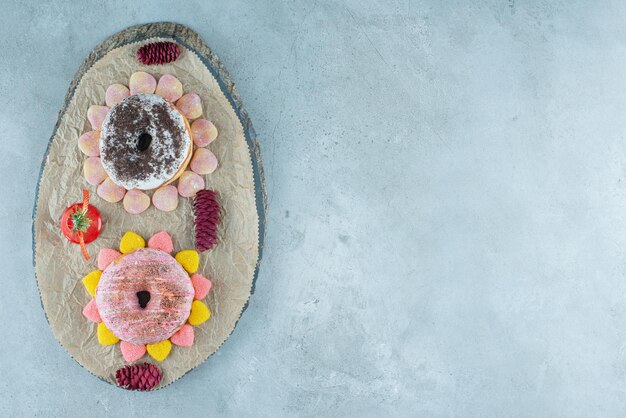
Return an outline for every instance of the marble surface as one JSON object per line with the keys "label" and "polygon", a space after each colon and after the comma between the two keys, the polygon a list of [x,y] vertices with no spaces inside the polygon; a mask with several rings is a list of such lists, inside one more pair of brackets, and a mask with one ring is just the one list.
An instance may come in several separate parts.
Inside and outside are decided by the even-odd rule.
{"label": "marble surface", "polygon": [[[0,106],[1,167],[0,248],[5,255],[0,271],[4,286],[0,294],[0,416],[130,416],[621,416],[626,408],[626,105],[626,6],[623,2],[557,1],[346,1],[190,1],[174,6],[169,1],[45,2],[6,0],[0,18]],[[31,260],[31,213],[40,163],[68,84],[82,59],[99,41],[131,24],[172,20],[194,28],[222,59],[234,78],[261,140],[269,194],[268,235],[256,292],[237,329],[218,354],[169,388],[153,393],[130,393],[101,382],[75,363],[53,338],[41,308]]]}

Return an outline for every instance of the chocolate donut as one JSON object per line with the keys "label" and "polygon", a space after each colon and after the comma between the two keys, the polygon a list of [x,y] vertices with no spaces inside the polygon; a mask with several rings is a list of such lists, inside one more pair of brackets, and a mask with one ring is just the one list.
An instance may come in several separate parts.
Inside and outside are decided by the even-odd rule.
{"label": "chocolate donut", "polygon": [[102,321],[114,335],[124,341],[137,345],[157,343],[171,337],[186,321],[189,317],[194,296],[194,290],[191,279],[185,270],[171,255],[159,250],[147,248],[141,248],[125,255],[109,265],[102,273],[96,292],[96,303]]}
{"label": "chocolate donut", "polygon": [[108,113],[102,125],[100,136],[100,156],[102,165],[112,181],[128,190],[133,189],[149,190],[157,188],[175,179],[181,174],[191,158],[192,144],[188,122],[176,108],[161,97],[153,94],[136,94],[128,97],[113,107]]}

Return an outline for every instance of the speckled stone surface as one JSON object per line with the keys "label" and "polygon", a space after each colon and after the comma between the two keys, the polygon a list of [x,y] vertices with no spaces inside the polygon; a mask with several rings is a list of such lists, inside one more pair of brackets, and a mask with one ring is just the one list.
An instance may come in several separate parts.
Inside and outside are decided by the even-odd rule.
{"label": "speckled stone surface", "polygon": [[[616,2],[601,6],[591,1],[484,1],[449,3],[437,1],[244,1],[186,2],[172,8],[169,2],[41,2],[9,0],[0,14],[0,107],[1,169],[0,250],[12,254],[1,263],[0,322],[0,416],[137,416],[150,410],[156,416],[621,416],[626,408],[626,66],[626,5]],[[150,394],[124,392],[96,379],[74,362],[53,338],[40,305],[31,259],[31,215],[39,166],[70,80],[87,53],[104,38],[132,24],[166,20],[181,22],[200,34],[231,72],[257,133],[265,165],[269,212],[264,257],[252,301],[232,336],[214,357],[169,388]]]}

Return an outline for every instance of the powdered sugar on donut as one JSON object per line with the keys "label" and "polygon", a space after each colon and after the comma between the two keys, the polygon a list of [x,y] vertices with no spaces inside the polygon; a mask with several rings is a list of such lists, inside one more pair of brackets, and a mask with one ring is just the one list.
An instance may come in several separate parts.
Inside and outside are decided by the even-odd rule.
{"label": "powdered sugar on donut", "polygon": [[[108,113],[103,123],[100,138],[100,152],[103,167],[113,182],[127,189],[135,188],[145,190],[157,188],[172,178],[186,161],[191,148],[191,138],[186,128],[185,121],[181,113],[157,94],[136,94],[128,97],[113,107]],[[138,145],[142,134],[150,137],[149,145],[144,149]]]}

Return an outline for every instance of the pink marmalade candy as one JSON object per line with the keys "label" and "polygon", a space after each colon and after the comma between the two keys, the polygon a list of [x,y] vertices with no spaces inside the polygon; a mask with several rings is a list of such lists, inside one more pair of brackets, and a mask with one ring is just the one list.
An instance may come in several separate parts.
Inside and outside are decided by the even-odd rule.
{"label": "pink marmalade candy", "polygon": [[183,96],[176,102],[176,106],[181,113],[187,118],[191,120],[198,118],[202,115],[202,111],[201,100],[197,94],[193,93],[188,93]]}
{"label": "pink marmalade candy", "polygon": [[98,311],[95,301],[95,299],[91,299],[85,307],[84,307],[82,312],[85,317],[91,321],[97,323],[102,322],[101,318]]}
{"label": "pink marmalade candy", "polygon": [[126,193],[126,189],[114,183],[110,178],[107,178],[98,186],[97,191],[98,196],[110,203],[118,202],[123,199]]}
{"label": "pink marmalade candy", "polygon": [[151,75],[145,72],[136,72],[131,75],[129,83],[130,93],[132,95],[141,93],[154,94],[157,84],[156,79]]}
{"label": "pink marmalade candy", "polygon": [[193,345],[194,337],[194,331],[192,326],[186,323],[183,327],[174,334],[172,336],[170,339],[172,343],[176,345],[185,347],[189,347]]}
{"label": "pink marmalade candy", "polygon": [[159,210],[167,212],[172,211],[176,209],[178,205],[178,192],[176,187],[171,185],[167,185],[160,188],[155,191],[152,197],[152,201],[155,207]]}
{"label": "pink marmalade candy", "polygon": [[84,174],[85,178],[89,184],[96,186],[100,184],[104,180],[108,177],[102,165],[99,157],[90,157],[85,160],[84,165]]}
{"label": "pink marmalade candy", "polygon": [[148,195],[137,189],[133,189],[126,192],[123,200],[123,204],[126,211],[131,214],[139,214],[145,211],[150,205],[150,198]]}
{"label": "pink marmalade candy", "polygon": [[87,118],[90,123],[93,130],[100,130],[103,122],[109,110],[109,107],[105,106],[91,105],[88,109],[87,114]]}
{"label": "pink marmalade candy", "polygon": [[107,89],[105,95],[105,101],[108,107],[112,107],[119,103],[130,95],[130,91],[129,88],[121,84],[111,84]]}
{"label": "pink marmalade candy", "polygon": [[169,74],[164,74],[159,80],[156,89],[155,94],[160,96],[167,101],[173,103],[177,101],[183,94],[183,87],[180,81],[175,77]]}
{"label": "pink marmalade candy", "polygon": [[204,298],[209,292],[212,286],[212,282],[208,279],[201,275],[197,274],[193,274],[191,277],[193,287],[195,292],[194,297],[199,300]]}
{"label": "pink marmalade candy", "polygon": [[178,191],[181,196],[186,197],[193,197],[200,190],[204,189],[205,185],[204,180],[201,176],[191,171],[185,171],[179,179],[178,182]]}
{"label": "pink marmalade candy", "polygon": [[173,244],[171,236],[165,231],[160,231],[152,236],[148,241],[148,247],[170,253],[173,251]]}
{"label": "pink marmalade candy", "polygon": [[[99,281],[96,296],[96,303],[102,320],[115,336],[122,340],[135,345],[152,344],[168,339],[186,322],[190,314],[194,291],[190,278],[182,266],[170,255],[162,251],[148,248],[140,248],[126,255],[105,269]],[[139,293],[147,292],[150,297],[146,303],[145,295],[141,299]],[[144,306],[140,306],[140,299],[144,300]]]}
{"label": "pink marmalade candy", "polygon": [[81,151],[88,156],[99,156],[100,152],[99,143],[100,135],[99,131],[89,131],[80,136],[78,140],[78,146]]}
{"label": "pink marmalade candy", "polygon": [[120,341],[120,350],[125,361],[130,363],[140,359],[146,352],[146,347],[144,344],[138,345],[132,344],[125,341]]}
{"label": "pink marmalade candy", "polygon": [[191,131],[194,142],[198,147],[205,147],[216,139],[218,135],[217,129],[213,123],[205,119],[198,119],[192,123],[191,127]]}
{"label": "pink marmalade candy", "polygon": [[190,163],[191,170],[198,174],[204,175],[214,172],[218,165],[217,157],[209,150],[205,148],[198,148],[194,153]]}
{"label": "pink marmalade candy", "polygon": [[111,248],[102,248],[99,252],[97,262],[98,269],[103,270],[107,268],[110,264],[119,258],[122,254],[116,250]]}

